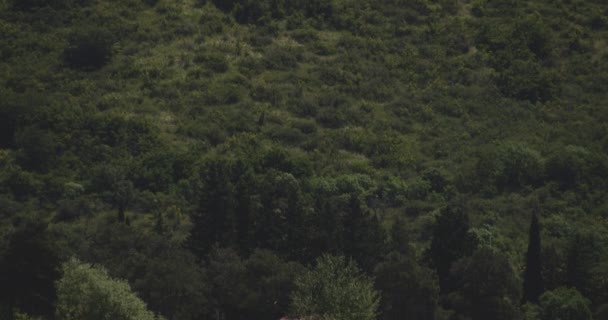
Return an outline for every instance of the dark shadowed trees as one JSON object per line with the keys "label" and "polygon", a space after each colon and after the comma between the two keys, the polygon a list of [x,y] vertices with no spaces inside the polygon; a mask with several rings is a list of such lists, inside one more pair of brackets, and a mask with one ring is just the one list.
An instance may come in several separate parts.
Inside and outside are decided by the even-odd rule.
{"label": "dark shadowed trees", "polygon": [[22,225],[17,226],[17,230],[13,234],[10,240],[7,251],[0,259],[0,305],[4,305],[21,310],[31,315],[48,316],[53,313],[55,298],[55,281],[60,277],[59,270],[60,262],[57,254],[53,248],[53,243],[47,230],[48,224],[39,216],[32,218],[26,218]]}
{"label": "dark shadowed trees", "polygon": [[529,237],[528,250],[526,254],[526,267],[524,273],[523,292],[522,303],[531,302],[536,303],[544,290],[543,278],[541,273],[542,269],[541,262],[541,241],[539,220],[537,214],[533,214],[530,226]]}
{"label": "dark shadowed trees", "polygon": [[487,247],[482,247],[471,256],[460,260],[453,265],[452,273],[457,285],[457,290],[450,294],[449,299],[453,307],[460,313],[468,316],[473,320],[485,320],[489,319],[502,320],[516,319],[519,311],[518,305],[520,298],[520,287],[513,269],[506,256]]}
{"label": "dark shadowed trees", "polygon": [[462,209],[455,207],[445,207],[439,216],[433,228],[433,236],[430,247],[427,251],[427,254],[430,259],[431,266],[435,268],[439,277],[439,282],[442,293],[446,293],[453,289],[453,284],[450,280],[450,270],[454,262],[461,258],[466,257],[472,254],[477,246],[477,239],[474,234],[469,232],[470,226],[468,215]]}
{"label": "dark shadowed trees", "polygon": [[408,319],[431,320],[436,319],[436,312],[439,290],[436,277],[433,271],[427,267],[419,265],[414,255],[410,253],[405,254],[396,252],[391,252],[374,268],[374,275],[376,288],[381,292],[381,296],[379,312],[379,319],[386,320]]}

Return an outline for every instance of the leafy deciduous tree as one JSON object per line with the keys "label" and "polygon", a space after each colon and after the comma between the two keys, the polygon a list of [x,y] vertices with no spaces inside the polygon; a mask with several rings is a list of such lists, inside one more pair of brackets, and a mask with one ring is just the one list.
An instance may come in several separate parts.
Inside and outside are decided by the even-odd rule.
{"label": "leafy deciduous tree", "polygon": [[353,261],[347,262],[344,257],[336,257],[328,255],[324,255],[319,258],[315,267],[296,278],[294,291],[292,293],[291,313],[300,317],[311,316],[316,316],[321,319],[344,320],[350,320],[354,319],[367,320],[375,319],[379,302],[379,294],[373,287],[373,281],[362,274]]}
{"label": "leafy deciduous tree", "polygon": [[98,319],[138,320],[155,319],[154,314],[146,309],[145,303],[134,294],[126,282],[109,277],[106,271],[81,262],[73,258],[63,265],[64,274],[57,284],[57,294],[58,298],[56,314],[59,319],[65,320]]}
{"label": "leafy deciduous tree", "polygon": [[539,299],[539,307],[536,312],[538,320],[553,320],[557,319],[562,320],[588,320],[592,319],[592,315],[590,309],[589,310],[590,301],[583,296],[580,292],[573,288],[560,287],[554,290],[545,292]]}

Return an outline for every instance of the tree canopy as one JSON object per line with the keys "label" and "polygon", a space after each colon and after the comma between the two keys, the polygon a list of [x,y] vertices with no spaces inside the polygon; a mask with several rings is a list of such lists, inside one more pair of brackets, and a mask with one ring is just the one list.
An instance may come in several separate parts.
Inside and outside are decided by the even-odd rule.
{"label": "tree canopy", "polygon": [[153,313],[146,309],[146,304],[132,292],[129,285],[123,280],[112,279],[106,271],[81,262],[76,259],[72,259],[63,264],[63,277],[57,282],[57,309],[56,314],[59,319],[71,320],[82,319],[110,319],[133,320],[151,320],[156,319]]}
{"label": "tree canopy", "polygon": [[291,296],[291,313],[299,317],[317,317],[321,319],[333,319],[337,320],[356,319],[368,320],[376,318],[379,299],[379,294],[373,287],[373,283],[371,279],[362,274],[353,261],[348,261],[343,257],[337,257],[325,255],[317,259],[314,268],[298,276],[295,280],[295,286]]}
{"label": "tree canopy", "polygon": [[[91,283],[106,283],[107,310],[116,309],[113,292],[165,319],[272,319],[290,315],[309,316],[318,311],[337,318],[356,311],[365,319],[510,319],[541,314],[543,295],[563,287],[574,288],[581,296],[559,293],[584,302],[597,319],[608,311],[608,109],[603,107],[608,99],[608,3],[604,0],[131,0],[0,0],[0,319],[56,319],[67,304],[58,304],[61,266],[75,257],[89,264],[74,269]],[[324,300],[316,300],[316,285],[326,289]],[[529,217],[538,213],[538,224]]]}

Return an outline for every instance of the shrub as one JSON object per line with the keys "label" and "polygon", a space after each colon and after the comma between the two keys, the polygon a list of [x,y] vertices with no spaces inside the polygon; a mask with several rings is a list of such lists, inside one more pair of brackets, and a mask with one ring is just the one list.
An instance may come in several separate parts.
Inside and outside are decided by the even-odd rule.
{"label": "shrub", "polygon": [[477,173],[483,184],[491,184],[495,186],[499,189],[510,189],[523,187],[529,185],[535,185],[542,181],[544,165],[543,160],[538,152],[522,144],[507,143],[500,146],[496,149],[482,155],[477,164]]}
{"label": "shrub", "polygon": [[205,95],[205,102],[211,105],[234,104],[241,101],[243,95],[243,91],[241,87],[230,83],[228,84],[224,83],[225,84],[214,83],[208,89]]}
{"label": "shrub", "polygon": [[203,63],[207,68],[216,73],[223,73],[228,71],[229,65],[228,61],[225,56],[219,53],[200,52],[194,57],[193,62],[198,63]]}
{"label": "shrub", "polygon": [[68,36],[69,45],[64,51],[64,57],[69,66],[75,69],[79,69],[87,71],[97,70],[107,64],[111,60],[112,54],[112,46],[115,41],[112,34],[106,30],[102,29],[86,29],[81,31],[76,31]]}
{"label": "shrub", "polygon": [[567,146],[554,154],[547,160],[546,171],[548,178],[552,179],[559,182],[563,188],[569,188],[574,187],[583,183],[591,183],[597,180],[601,183],[601,179],[598,179],[606,169],[606,161],[604,157],[598,154],[595,154],[582,147],[576,146]]}
{"label": "shrub", "polygon": [[296,51],[289,48],[275,47],[271,47],[266,53],[264,58],[264,62],[265,66],[269,69],[280,70],[287,70],[292,69],[297,67],[299,54]]}

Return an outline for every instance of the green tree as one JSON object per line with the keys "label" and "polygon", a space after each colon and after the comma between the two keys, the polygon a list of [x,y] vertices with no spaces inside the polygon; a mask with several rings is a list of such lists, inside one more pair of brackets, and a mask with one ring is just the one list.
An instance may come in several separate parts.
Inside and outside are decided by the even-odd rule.
{"label": "green tree", "polygon": [[246,276],[246,267],[244,262],[233,249],[213,248],[208,257],[207,270],[207,274],[212,287],[213,294],[211,298],[211,303],[213,308],[213,312],[221,318],[229,320],[239,319],[239,315],[243,314],[242,302],[247,300],[248,294]]}
{"label": "green tree", "polygon": [[324,320],[369,320],[376,319],[377,310],[379,302],[379,294],[373,287],[373,283],[371,279],[363,275],[353,261],[347,262],[345,258],[328,255],[323,255],[317,259],[315,267],[296,278],[294,290],[291,295],[291,313],[299,317],[316,316]]}
{"label": "green tree", "polygon": [[431,264],[437,271],[440,287],[443,293],[449,292],[453,286],[450,281],[450,270],[454,262],[461,258],[466,257],[472,254],[477,246],[477,239],[474,234],[469,232],[470,226],[468,215],[460,208],[454,206],[450,206],[443,209],[436,222],[433,228],[433,236],[430,247],[427,252]]}
{"label": "green tree", "polygon": [[137,223],[130,227],[124,224],[117,224],[110,221],[101,221],[93,219],[88,228],[89,238],[84,240],[77,235],[71,241],[78,242],[82,247],[78,248],[79,256],[96,265],[102,265],[115,277],[127,280],[131,284],[131,288],[146,302],[149,310],[162,315],[169,319],[198,319],[208,312],[208,297],[209,286],[199,262],[192,253],[182,247],[184,235],[169,228],[165,228],[165,232],[161,236],[154,231],[154,221],[149,220],[149,224],[143,226]]}
{"label": "green tree", "polygon": [[255,176],[252,168],[244,166],[242,166],[242,174],[235,188],[235,200],[236,204],[235,208],[236,238],[236,243],[240,253],[244,254],[250,252],[253,235],[253,213],[255,204],[252,198],[253,194],[253,189],[255,185]]}
{"label": "green tree", "polygon": [[376,287],[381,293],[380,310],[380,319],[386,320],[401,319],[410,319],[431,320],[436,319],[436,312],[439,290],[436,277],[432,271],[428,267],[424,267],[417,264],[416,257],[410,253],[406,254],[395,252],[391,252],[375,267],[374,272]]}
{"label": "green tree", "polygon": [[20,148],[17,157],[18,163],[23,167],[27,169],[41,172],[45,172],[52,168],[56,163],[58,150],[60,146],[59,142],[55,135],[48,130],[41,129],[35,126],[28,126],[17,132],[15,138],[17,146]]}
{"label": "green tree", "polygon": [[132,200],[134,196],[134,188],[132,182],[128,180],[121,179],[113,184],[113,189],[112,200],[118,209],[117,218],[119,222],[125,222],[125,210]]}
{"label": "green tree", "polygon": [[509,320],[517,318],[519,295],[519,286],[515,273],[506,256],[486,247],[482,247],[471,256],[460,260],[453,265],[452,272],[457,282],[458,289],[449,297],[453,306],[461,313],[468,316],[473,320],[484,320],[488,319],[503,320]]}
{"label": "green tree", "polygon": [[526,268],[524,273],[523,292],[522,303],[531,302],[536,303],[544,290],[543,280],[541,272],[542,271],[541,260],[541,244],[540,227],[537,214],[533,214],[529,232],[529,237],[528,250],[526,254]]}
{"label": "green tree", "polygon": [[478,175],[481,179],[481,183],[494,185],[499,190],[512,190],[531,185],[537,185],[543,179],[544,165],[543,160],[538,152],[523,144],[509,143],[505,143],[498,146],[497,148],[483,154],[478,161],[476,170]]}
{"label": "green tree", "polygon": [[[200,265],[196,260],[193,254],[176,246],[159,244],[153,250],[159,253],[153,256],[148,256],[138,269],[145,270],[142,275],[137,274],[137,279],[133,283],[133,289],[140,293],[143,300],[147,303],[150,310],[163,315],[168,319],[177,319],[184,320],[199,319],[208,313],[208,297],[209,287],[208,282]],[[157,241],[167,241],[167,239],[151,238]]]}
{"label": "green tree", "polygon": [[568,249],[566,268],[566,284],[575,288],[587,297],[594,299],[593,291],[595,278],[593,274],[594,269],[598,266],[601,260],[601,255],[604,250],[604,246],[599,236],[589,231],[579,231],[570,241]]}
{"label": "green tree", "polygon": [[348,257],[352,257],[364,271],[371,272],[376,264],[386,252],[386,248],[385,244],[386,236],[384,230],[375,216],[363,208],[363,205],[358,195],[353,192],[350,197],[344,221],[344,254]]}
{"label": "green tree", "polygon": [[233,163],[227,159],[216,157],[205,161],[200,168],[200,187],[196,211],[192,216],[193,227],[191,233],[189,246],[197,256],[202,257],[216,244],[223,246],[231,245],[236,236],[233,231],[234,220],[235,198],[236,193],[233,181],[234,169]]}
{"label": "green tree", "polygon": [[295,262],[288,262],[283,260],[271,251],[256,249],[245,262],[246,272],[246,281],[249,294],[249,298],[241,303],[246,314],[252,319],[277,319],[286,314],[289,306],[289,295],[293,289],[295,277],[306,269],[303,266]]}
{"label": "green tree", "polygon": [[23,216],[17,217],[22,223],[12,227],[16,229],[10,238],[6,252],[0,256],[0,305],[5,305],[10,308],[16,308],[31,315],[51,315],[53,311],[53,304],[55,300],[54,283],[59,277],[58,269],[60,265],[54,242],[47,229],[48,225],[39,214],[31,217]]}
{"label": "green tree", "polygon": [[539,320],[588,320],[592,319],[592,315],[590,309],[589,310],[590,301],[583,296],[580,292],[573,288],[560,287],[554,290],[545,292],[539,299],[539,309],[537,312]]}
{"label": "green tree", "polygon": [[67,320],[93,319],[134,320],[156,319],[154,314],[146,309],[145,303],[135,295],[125,281],[111,278],[105,270],[95,267],[72,258],[63,265],[63,277],[57,282],[57,305],[56,314],[58,319]]}

